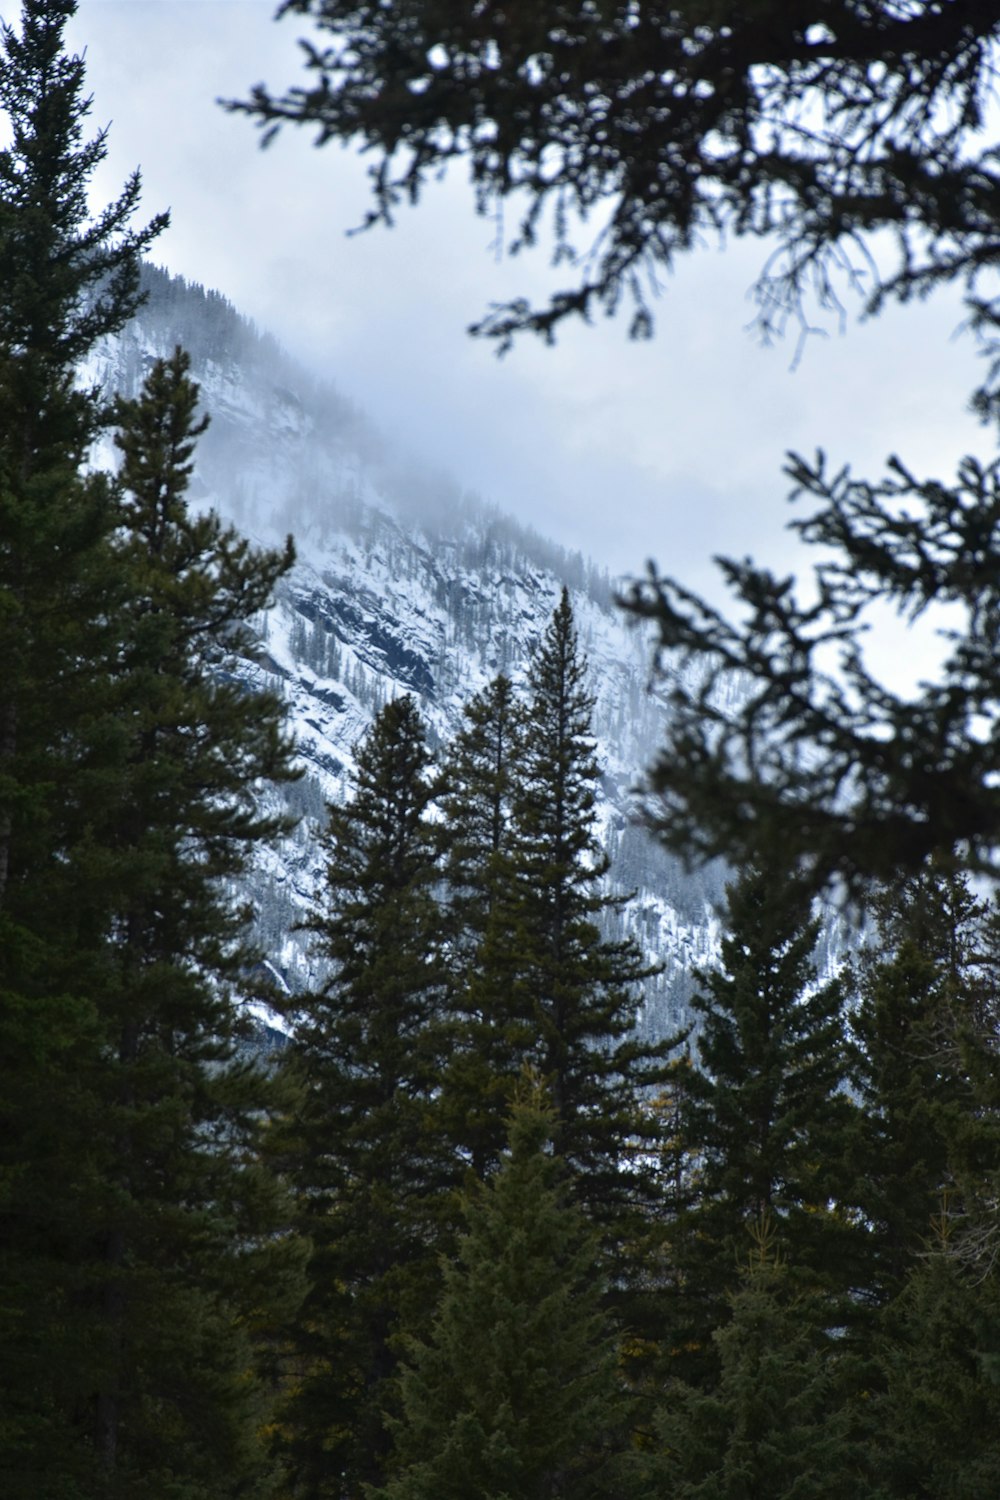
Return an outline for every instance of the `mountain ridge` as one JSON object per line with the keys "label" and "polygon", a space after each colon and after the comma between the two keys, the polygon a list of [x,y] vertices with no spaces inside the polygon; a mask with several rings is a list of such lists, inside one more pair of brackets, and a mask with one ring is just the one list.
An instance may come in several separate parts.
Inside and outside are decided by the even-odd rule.
{"label": "mountain ridge", "polygon": [[[108,392],[133,397],[155,360],[184,345],[211,424],[199,443],[189,496],[192,506],[213,508],[253,540],[270,545],[293,533],[298,559],[267,614],[253,622],[261,644],[257,661],[242,663],[248,680],[278,688],[286,700],[304,774],[300,783],[260,793],[301,820],[293,833],[260,856],[245,885],[232,895],[252,905],[255,935],[281,984],[294,994],[322,977],[299,926],[323,880],[318,837],[327,804],[347,795],[356,742],[389,696],[413,692],[427,723],[431,748],[443,745],[460,725],[463,704],[502,670],[518,683],[564,587],[568,587],[595,700],[593,728],[601,774],[597,813],[601,837],[610,857],[609,887],[617,896],[635,892],[617,920],[665,970],[647,985],[638,1023],[647,1033],[665,1036],[687,1022],[693,971],[718,952],[722,869],[683,872],[642,827],[635,787],[656,746],[665,705],[649,687],[651,642],[615,609],[607,571],[508,517],[446,475],[408,464],[370,419],[332,386],[303,369],[218,294],[149,266],[144,269],[145,305],[124,332],[101,347],[84,373]],[[113,467],[111,442],[94,460]]]}

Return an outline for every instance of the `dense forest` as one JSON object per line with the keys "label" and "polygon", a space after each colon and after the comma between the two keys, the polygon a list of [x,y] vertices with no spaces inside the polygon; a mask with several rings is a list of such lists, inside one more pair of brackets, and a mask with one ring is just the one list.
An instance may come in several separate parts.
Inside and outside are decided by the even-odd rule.
{"label": "dense forest", "polygon": [[[833,979],[819,978],[814,893],[794,848],[733,872],[719,963],[695,974],[695,1025],[655,1041],[634,1026],[654,964],[616,930],[596,821],[593,695],[565,588],[518,691],[503,672],[466,704],[461,732],[433,749],[415,696],[386,701],[357,746],[348,798],[327,809],[324,877],[308,925],[326,977],[310,994],[278,997],[227,893],[250,858],[283,831],[259,793],[300,775],[278,695],[248,688],[239,668],[261,648],[251,627],[292,564],[294,549],[261,550],[186,499],[204,425],[185,349],[154,363],[137,398],[112,400],[75,379],[89,352],[135,313],[142,258],[165,221],[135,228],[139,178],[92,218],[87,194],[105,139],[88,136],[84,65],[62,45],[72,0],[25,0],[20,25],[0,34],[0,99],[11,133],[0,159],[0,1235],[0,1481],[9,1500],[471,1500],[872,1497],[982,1499],[1000,1490],[999,911],[945,858],[868,889],[872,941]],[[291,1038],[278,1057],[254,1055],[246,1002],[285,1005]],[[87,462],[99,435],[111,431],[119,455],[113,473]]]}

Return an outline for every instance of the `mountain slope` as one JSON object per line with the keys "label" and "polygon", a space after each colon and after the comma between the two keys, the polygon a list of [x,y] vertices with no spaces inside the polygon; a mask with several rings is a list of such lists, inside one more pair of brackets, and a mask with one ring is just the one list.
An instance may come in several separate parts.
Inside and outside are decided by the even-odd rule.
{"label": "mountain slope", "polygon": [[666,962],[665,973],[649,984],[641,1025],[660,1035],[683,1020],[692,966],[710,960],[719,939],[712,905],[722,890],[719,870],[685,876],[637,822],[633,789],[657,742],[662,706],[647,690],[650,644],[615,611],[606,574],[504,516],[445,476],[408,468],[366,417],[331,387],[306,374],[217,295],[149,268],[147,305],[125,333],[105,347],[86,373],[109,389],[134,395],[153,359],[184,343],[212,425],[199,446],[191,503],[215,508],[250,536],[268,544],[293,532],[299,560],[271,610],[257,622],[262,642],[261,660],[244,668],[250,678],[268,677],[285,695],[306,775],[282,797],[302,819],[295,833],[261,860],[243,896],[252,902],[258,936],[283,982],[294,992],[316,977],[305,938],[296,930],[322,875],[316,836],[327,800],[341,800],[348,784],[354,744],[386,699],[403,691],[416,695],[434,741],[445,742],[459,725],[463,703],[502,669],[517,682],[566,584],[596,695],[594,728],[602,774],[599,814],[615,890],[636,891],[624,918],[646,949]]}

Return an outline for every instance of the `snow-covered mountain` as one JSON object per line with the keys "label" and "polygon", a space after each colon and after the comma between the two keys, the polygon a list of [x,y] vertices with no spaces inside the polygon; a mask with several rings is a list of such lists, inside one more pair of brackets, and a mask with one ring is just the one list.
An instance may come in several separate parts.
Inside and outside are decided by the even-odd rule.
{"label": "snow-covered mountain", "polygon": [[615,890],[636,892],[623,917],[647,951],[665,962],[664,974],[650,982],[642,1014],[643,1028],[662,1035],[683,1021],[692,968],[717,952],[721,871],[687,875],[658,848],[637,817],[633,790],[657,742],[662,706],[648,690],[650,644],[614,607],[611,582],[598,568],[518,525],[444,475],[409,469],[369,420],[334,389],[310,376],[217,295],[150,268],[148,304],[124,334],[104,347],[87,373],[112,390],[135,395],[152,361],[180,343],[188,350],[211,425],[199,444],[191,503],[213,507],[254,539],[271,544],[293,533],[299,560],[259,627],[264,651],[251,672],[265,675],[285,696],[306,775],[280,795],[301,818],[295,833],[260,859],[247,892],[257,916],[258,933],[277,973],[293,991],[315,977],[306,938],[295,929],[319,889],[322,874],[317,837],[326,801],[342,799],[349,784],[353,747],[382,703],[400,692],[415,694],[434,740],[445,742],[459,726],[463,704],[502,669],[516,681],[567,584],[596,699],[594,729],[602,772],[599,814]]}

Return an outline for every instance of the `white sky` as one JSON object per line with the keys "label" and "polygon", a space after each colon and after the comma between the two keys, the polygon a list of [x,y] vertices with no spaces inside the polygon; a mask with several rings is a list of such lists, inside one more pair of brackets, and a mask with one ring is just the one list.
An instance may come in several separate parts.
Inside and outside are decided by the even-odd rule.
{"label": "white sky", "polygon": [[273,0],[82,0],[68,34],[74,48],[86,48],[95,127],[110,124],[109,156],[96,187],[105,202],[137,164],[142,169],[146,214],[170,207],[173,223],[153,253],[169,269],[218,290],[353,400],[404,447],[568,547],[580,548],[614,573],[642,571],[648,557],[699,590],[712,588],[710,554],[720,551],[786,567],[794,563],[781,465],[786,450],[825,451],[873,479],[889,453],[898,451],[916,470],[947,478],[963,451],[989,452],[991,438],[964,411],[979,365],[970,339],[952,337],[960,318],[956,302],[940,298],[810,342],[798,371],[790,372],[791,344],[762,350],[744,329],[752,313],[745,294],[762,257],[754,244],[698,254],[667,282],[657,306],[657,336],[652,344],[629,343],[624,319],[566,331],[554,349],[527,341],[502,360],[464,330],[492,301],[521,292],[538,294],[547,282],[545,255],[499,263],[491,252],[493,227],[472,214],[464,177],[458,171],[415,211],[402,210],[396,228],[347,237],[366,207],[363,168],[339,146],[315,150],[306,131],[287,131],[264,153],[249,120],[222,112],[217,96],[242,96],[259,80],[277,91],[302,78],[294,39],[309,30],[296,16],[273,23]]}

